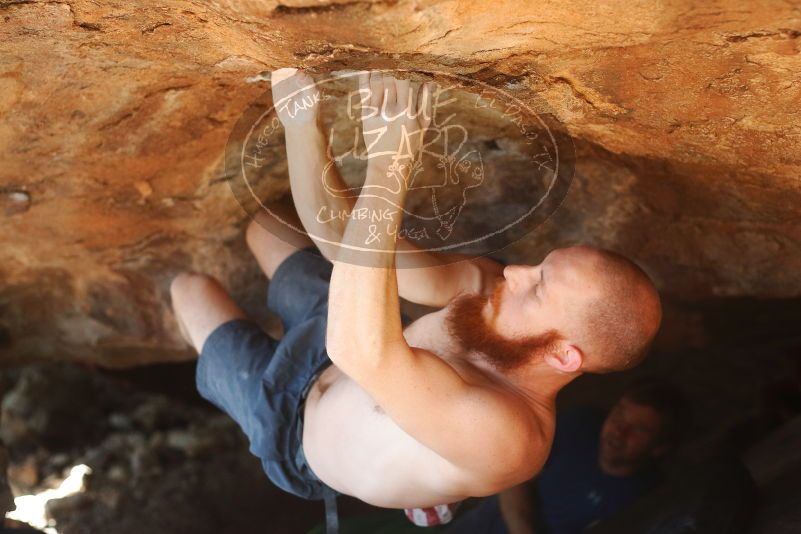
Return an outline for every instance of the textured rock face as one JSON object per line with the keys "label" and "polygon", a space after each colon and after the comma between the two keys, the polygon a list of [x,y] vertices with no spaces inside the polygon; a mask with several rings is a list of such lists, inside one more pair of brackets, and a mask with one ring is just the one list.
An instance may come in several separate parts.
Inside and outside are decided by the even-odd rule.
{"label": "textured rock face", "polygon": [[[645,266],[667,296],[682,299],[734,296],[789,297],[801,295],[801,6],[793,2],[635,2],[615,9],[592,2],[532,2],[208,1],[117,2],[0,0],[0,341],[3,357],[85,357],[110,365],[187,357],[168,307],[168,283],[177,271],[190,268],[216,275],[251,310],[262,300],[259,274],[240,236],[247,217],[231,193],[222,165],[225,143],[240,114],[270,86],[261,74],[281,66],[305,66],[317,75],[346,69],[399,68],[444,81],[432,71],[464,75],[503,90],[533,107],[547,106],[576,146],[575,178],[561,208],[549,220],[502,252],[511,262],[539,261],[550,248],[582,240],[621,251]],[[480,130],[498,149],[493,167],[500,182],[514,186],[517,172],[503,163],[510,154],[503,125],[489,121]],[[286,163],[270,168],[271,182],[259,193],[274,198],[286,193]]]}

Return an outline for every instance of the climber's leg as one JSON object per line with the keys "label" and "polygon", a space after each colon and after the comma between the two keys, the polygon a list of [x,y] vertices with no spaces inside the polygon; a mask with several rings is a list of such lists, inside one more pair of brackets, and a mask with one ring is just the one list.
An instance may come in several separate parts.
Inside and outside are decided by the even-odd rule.
{"label": "climber's leg", "polygon": [[226,292],[217,280],[207,275],[188,272],[184,272],[174,278],[170,287],[173,309],[183,336],[195,349],[199,354],[210,333],[222,324],[233,319],[246,319],[246,315]]}
{"label": "climber's leg", "polygon": [[285,259],[297,250],[313,246],[313,242],[303,231],[303,227],[293,207],[288,204],[273,204],[269,206],[270,212],[263,211],[258,213],[248,226],[246,234],[246,240],[249,248],[266,276],[271,279],[277,268]]}

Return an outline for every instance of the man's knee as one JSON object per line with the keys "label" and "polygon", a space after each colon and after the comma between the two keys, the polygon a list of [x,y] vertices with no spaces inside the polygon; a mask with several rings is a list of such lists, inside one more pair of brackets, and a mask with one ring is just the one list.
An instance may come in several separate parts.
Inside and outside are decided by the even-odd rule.
{"label": "man's knee", "polygon": [[182,272],[172,280],[170,287],[173,308],[180,325],[184,328],[189,340],[199,352],[209,334],[218,326],[232,319],[246,318],[245,314],[231,298],[219,282],[213,277],[203,274],[191,272]]}
{"label": "man's knee", "polygon": [[246,241],[249,249],[252,253],[268,278],[271,278],[280,263],[299,248],[295,245],[302,245],[306,246],[312,242],[291,244],[285,241],[280,237],[276,235],[269,229],[264,227],[258,220],[254,219],[249,224],[246,230]]}
{"label": "man's knee", "polygon": [[256,219],[252,219],[248,225],[246,231],[246,242],[250,251],[255,254],[257,250],[262,250],[267,245],[268,245],[272,235],[262,227]]}
{"label": "man's knee", "polygon": [[185,271],[177,275],[171,283],[170,290],[173,307],[176,314],[185,318],[200,314],[213,312],[209,308],[213,307],[232,308],[227,303],[230,299],[226,291],[217,279],[206,274],[189,271]]}
{"label": "man's knee", "polygon": [[212,277],[205,274],[190,271],[186,271],[178,274],[172,281],[170,285],[170,292],[173,304],[176,308],[188,303],[190,299],[195,298],[216,288],[220,284]]}

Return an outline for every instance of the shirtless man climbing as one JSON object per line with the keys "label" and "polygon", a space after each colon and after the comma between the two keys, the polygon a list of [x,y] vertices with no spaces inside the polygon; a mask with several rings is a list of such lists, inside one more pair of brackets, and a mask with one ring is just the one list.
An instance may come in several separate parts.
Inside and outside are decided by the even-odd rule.
{"label": "shirtless man climbing", "polygon": [[[171,284],[174,309],[185,338],[200,352],[196,382],[202,395],[231,415],[249,437],[251,452],[260,458],[270,479],[285,490],[308,499],[326,499],[330,527],[333,496],[346,493],[376,506],[410,510],[453,505],[468,497],[492,495],[533,477],[546,460],[553,435],[557,391],[583,373],[626,370],[642,361],[662,319],[659,295],[646,273],[617,253],[586,246],[552,250],[539,265],[503,265],[489,258],[426,252],[404,239],[372,238],[365,221],[354,219],[322,224],[316,218],[321,205],[337,210],[394,208],[391,223],[400,227],[410,164],[419,151],[421,135],[430,125],[432,86],[373,72],[359,75],[360,90],[369,95],[363,106],[363,131],[380,133],[364,140],[369,152],[364,191],[380,188],[382,195],[330,196],[330,190],[348,190],[329,157],[316,106],[278,106],[317,91],[309,74],[291,68],[273,72],[273,100],[285,129],[291,189],[297,214],[313,240],[288,235],[272,216],[253,221],[247,229],[247,244],[270,281],[266,305],[281,317],[285,334],[279,340],[269,336],[240,309],[213,278],[197,273],[181,273]],[[439,309],[403,327],[398,297]]]}

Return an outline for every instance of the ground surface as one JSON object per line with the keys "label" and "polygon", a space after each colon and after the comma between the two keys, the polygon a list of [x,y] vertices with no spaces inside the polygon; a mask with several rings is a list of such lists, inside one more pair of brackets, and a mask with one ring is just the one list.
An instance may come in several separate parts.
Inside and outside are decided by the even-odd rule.
{"label": "ground surface", "polygon": [[[84,464],[92,468],[84,493],[49,504],[49,510],[61,534],[109,533],[192,534],[248,533],[303,534],[324,520],[323,502],[308,502],[275,489],[262,472],[259,462],[248,452],[246,440],[234,423],[195,394],[193,363],[141,367],[133,371],[109,372],[60,362],[0,371],[0,437],[7,446],[10,458],[8,478],[17,494],[37,493],[59,482],[72,466]],[[751,448],[780,423],[767,420],[771,413],[786,421],[792,414],[794,398],[801,398],[797,383],[785,380],[800,369],[797,355],[770,348],[739,347],[722,350],[657,353],[635,372],[606,376],[586,376],[571,384],[560,398],[560,409],[584,403],[607,409],[630,380],[655,373],[678,384],[687,395],[695,413],[687,443],[667,466],[667,476],[682,479],[679,496],[692,493],[693,486],[681,473],[691,464],[695,476],[708,471],[713,462],[698,459],[719,459],[727,450],[736,454],[751,449],[749,462],[768,496],[760,513],[761,532],[770,532],[769,526],[798,521],[792,505],[801,488],[789,475],[801,467],[796,456],[786,452],[788,440],[780,435]],[[381,510],[350,498],[341,498],[338,503],[343,521],[362,520],[383,512],[382,529],[410,527],[402,512]],[[800,434],[791,428],[791,444]]]}

